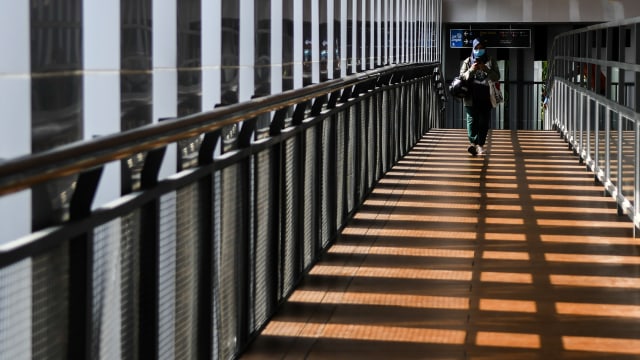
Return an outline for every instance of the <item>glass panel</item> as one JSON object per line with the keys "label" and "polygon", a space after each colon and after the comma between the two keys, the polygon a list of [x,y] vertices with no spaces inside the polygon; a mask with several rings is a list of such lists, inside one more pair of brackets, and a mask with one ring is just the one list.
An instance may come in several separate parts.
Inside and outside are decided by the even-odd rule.
{"label": "glass panel", "polygon": [[357,24],[356,22],[358,17],[357,13],[358,5],[358,0],[353,0],[352,2],[348,2],[347,7],[347,73],[351,73],[356,72],[356,67],[358,63],[357,58],[357,45],[360,41],[357,36]]}
{"label": "glass panel", "polygon": [[151,73],[152,63],[152,49],[151,0],[121,0],[120,8],[121,12],[121,48],[121,82],[120,86],[121,96],[121,130],[129,130],[152,122],[152,77]]}
{"label": "glass panel", "polygon": [[[121,129],[125,131],[152,123],[152,21],[151,0],[121,0],[120,5],[121,32],[120,36],[121,66],[120,84],[121,98],[120,104],[121,110]],[[121,165],[122,189],[123,194],[129,193],[139,187],[140,174],[145,156],[145,154],[141,153],[122,161]]]}
{"label": "glass panel", "polygon": [[40,152],[81,139],[82,135],[82,76],[74,72],[82,69],[82,9],[80,0],[53,0],[49,1],[31,0],[31,53],[32,129],[32,152]]}
{"label": "glass panel", "polygon": [[328,56],[327,19],[327,0],[318,0],[319,6],[320,22],[319,26],[320,48],[320,82],[328,80],[328,71],[327,67],[328,63]]}
{"label": "glass panel", "polygon": [[178,116],[183,116],[201,111],[201,95],[202,91],[201,60],[201,0],[185,0],[178,2],[177,17],[177,28],[178,32],[177,41],[178,91]]}
{"label": "glass panel", "polygon": [[257,96],[262,96],[270,94],[271,90],[271,40],[270,36],[271,26],[271,22],[270,18],[271,12],[271,0],[262,0],[254,2],[255,24],[255,53],[255,74],[254,72],[255,87],[254,94]]}
{"label": "glass panel", "polygon": [[[272,81],[271,76],[272,67],[271,50],[271,0],[263,0],[254,2],[255,24],[255,35],[254,42],[255,46],[254,77],[255,88],[254,93],[256,97],[268,95],[271,93],[271,85]],[[258,116],[256,126],[257,130],[255,136],[259,138],[265,137],[268,133],[268,128],[270,124],[270,113]]]}
{"label": "glass panel", "polygon": [[[177,12],[177,25],[178,33],[177,37],[178,91],[178,116],[188,115],[202,111],[202,80],[201,57],[201,0],[178,1]],[[197,158],[201,140],[199,136],[179,141],[178,147],[179,151],[178,169],[181,170],[197,166]]]}
{"label": "glass panel", "polygon": [[[235,1],[222,1],[222,58],[221,81],[221,101],[222,105],[234,104],[238,102],[239,72],[239,3]],[[224,128],[222,133],[223,143],[222,152],[233,150],[234,142],[238,134],[238,126],[234,124]]]}
{"label": "glass panel", "polygon": [[298,0],[283,0],[283,37],[282,41],[283,55],[283,83],[282,85],[283,91],[293,89],[293,70],[294,66],[293,61],[293,50],[294,46],[293,43],[294,35],[293,12],[293,1],[300,1]]}
{"label": "glass panel", "polygon": [[[79,72],[83,68],[82,57],[82,9],[80,0],[56,0],[46,1],[32,0],[30,4],[31,74],[31,152],[36,153],[41,152],[80,140],[83,135],[83,79]],[[32,203],[33,214],[32,226],[35,230],[67,220],[68,208],[74,185],[74,176],[63,179],[54,180],[36,187],[33,192]]]}
{"label": "glass panel", "polygon": [[312,83],[312,71],[313,63],[312,63],[314,47],[312,43],[312,33],[311,29],[312,25],[312,0],[303,0],[303,16],[304,20],[303,25],[303,85],[305,86]]}
{"label": "glass panel", "polygon": [[337,79],[341,77],[341,42],[342,44],[341,35],[341,7],[341,2],[344,0],[326,0],[329,1],[333,1],[334,7],[334,14],[329,14],[329,21],[334,21],[334,35],[328,38],[328,41],[333,41],[333,55],[334,59],[333,66],[333,78]]}
{"label": "glass panel", "polygon": [[222,85],[222,104],[235,104],[238,100],[238,89],[239,75],[238,71],[239,59],[239,4],[235,1],[222,1],[222,77],[221,81]]}

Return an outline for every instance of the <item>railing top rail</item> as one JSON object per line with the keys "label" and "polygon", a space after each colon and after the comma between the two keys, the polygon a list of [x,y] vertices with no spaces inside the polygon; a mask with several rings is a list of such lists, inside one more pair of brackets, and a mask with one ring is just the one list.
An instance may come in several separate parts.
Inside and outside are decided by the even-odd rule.
{"label": "railing top rail", "polygon": [[548,96],[551,96],[553,92],[553,81],[556,76],[555,74],[556,60],[572,61],[577,63],[598,65],[604,67],[611,67],[633,72],[640,73],[640,64],[637,64],[635,60],[628,62],[602,58],[602,54],[598,52],[590,52],[591,56],[587,57],[580,53],[576,53],[570,49],[564,49],[561,51],[557,48],[562,39],[579,34],[596,31],[622,27],[640,24],[640,17],[635,17],[624,19],[600,23],[572,30],[556,35],[553,40],[551,48],[551,56],[549,60],[549,76],[546,81],[547,91]]}
{"label": "railing top rail", "polygon": [[581,93],[586,96],[590,96],[591,98],[596,99],[599,104],[605,105],[609,109],[614,111],[621,116],[634,122],[640,122],[640,113],[639,113],[628,107],[620,104],[594,92],[586,89],[572,82],[562,78],[556,78],[555,81],[563,84],[567,87],[573,90]]}
{"label": "railing top rail", "polygon": [[601,23],[588,26],[568,31],[558,35],[554,36],[554,41],[558,38],[577,34],[590,31],[607,29],[608,28],[624,26],[640,23],[640,17],[634,17],[630,18]]}
{"label": "railing top rail", "polygon": [[316,98],[397,72],[410,72],[436,67],[437,63],[391,65],[355,74],[347,77],[263,97],[244,102],[217,108],[213,110],[144,126],[126,131],[62,146],[45,152],[23,156],[0,163],[0,195],[16,192],[49,180],[73,174],[110,162],[123,159],[137,153],[153,150],[175,142],[205,133],[213,132],[256,116]]}

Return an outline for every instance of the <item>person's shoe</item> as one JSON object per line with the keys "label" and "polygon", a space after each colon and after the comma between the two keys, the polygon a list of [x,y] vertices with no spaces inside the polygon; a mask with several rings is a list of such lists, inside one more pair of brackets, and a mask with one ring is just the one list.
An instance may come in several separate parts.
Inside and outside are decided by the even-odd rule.
{"label": "person's shoe", "polygon": [[482,146],[478,145],[477,146],[476,151],[478,155],[484,155],[485,153],[485,151]]}
{"label": "person's shoe", "polygon": [[467,150],[472,156],[476,156],[477,154],[477,152],[476,145],[471,144],[468,148]]}

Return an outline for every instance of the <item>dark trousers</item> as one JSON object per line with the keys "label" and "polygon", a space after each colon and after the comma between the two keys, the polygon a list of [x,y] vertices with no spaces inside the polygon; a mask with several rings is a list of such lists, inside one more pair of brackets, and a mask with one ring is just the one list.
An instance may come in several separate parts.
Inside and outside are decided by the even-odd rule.
{"label": "dark trousers", "polygon": [[466,120],[468,137],[470,143],[482,146],[486,145],[485,144],[491,120],[491,107],[483,107],[465,106],[464,108],[466,116]]}

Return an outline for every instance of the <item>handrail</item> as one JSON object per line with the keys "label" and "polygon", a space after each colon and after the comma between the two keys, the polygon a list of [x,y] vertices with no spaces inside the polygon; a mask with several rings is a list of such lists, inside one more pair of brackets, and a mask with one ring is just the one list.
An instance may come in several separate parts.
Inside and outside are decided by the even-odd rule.
{"label": "handrail", "polygon": [[226,126],[232,125],[253,117],[303,102],[382,77],[392,72],[407,72],[416,71],[436,66],[436,62],[427,64],[412,64],[392,65],[355,74],[350,76],[276,94],[253,99],[249,101],[221,107],[205,112],[147,125],[118,133],[70,144],[40,153],[23,156],[0,163],[0,195],[16,192],[49,180],[74,174],[86,169],[113,161],[120,160],[137,153],[153,150],[174,142],[221,129]]}
{"label": "handrail", "polygon": [[619,215],[626,214],[634,223],[634,231],[640,227],[640,204],[637,200],[640,193],[640,173],[636,165],[640,159],[639,142],[636,134],[640,125],[640,94],[637,89],[637,80],[640,75],[640,61],[634,56],[629,56],[623,41],[637,38],[640,33],[640,17],[587,26],[560,34],[554,38],[547,79],[547,94],[550,120],[579,158],[594,175],[595,180],[603,185],[606,193],[617,201]]}
{"label": "handrail", "polygon": [[[437,64],[427,63],[386,67],[337,80],[157,124],[1,163],[3,191],[34,184],[45,178],[79,173],[65,197],[65,213],[40,226],[34,226],[31,233],[0,245],[0,290],[7,301],[0,301],[0,321],[10,318],[8,330],[0,333],[0,350],[54,354],[60,357],[79,359],[98,358],[104,346],[114,353],[129,357],[158,358],[159,352],[171,346],[188,349],[192,357],[235,359],[267,323],[312,267],[336,240],[379,182],[420,140],[423,134],[440,124],[442,113],[436,77]],[[150,149],[135,167],[136,172],[120,177],[140,181],[117,198],[92,208],[105,162],[126,157]],[[203,134],[194,165],[160,180],[158,176],[168,143]],[[231,151],[215,151],[214,146],[223,144],[222,127],[238,123],[239,130]],[[269,117],[274,109],[273,120],[257,129],[260,114]],[[43,184],[32,187],[36,201],[41,190]],[[112,173],[105,181],[119,181]],[[15,169],[28,174],[13,176]],[[102,342],[107,337],[116,341]]]}
{"label": "handrail", "polygon": [[632,25],[640,22],[640,16],[631,18],[616,20],[587,26],[568,31],[556,36],[554,39],[559,37],[571,35],[596,30],[600,30],[620,26]]}

